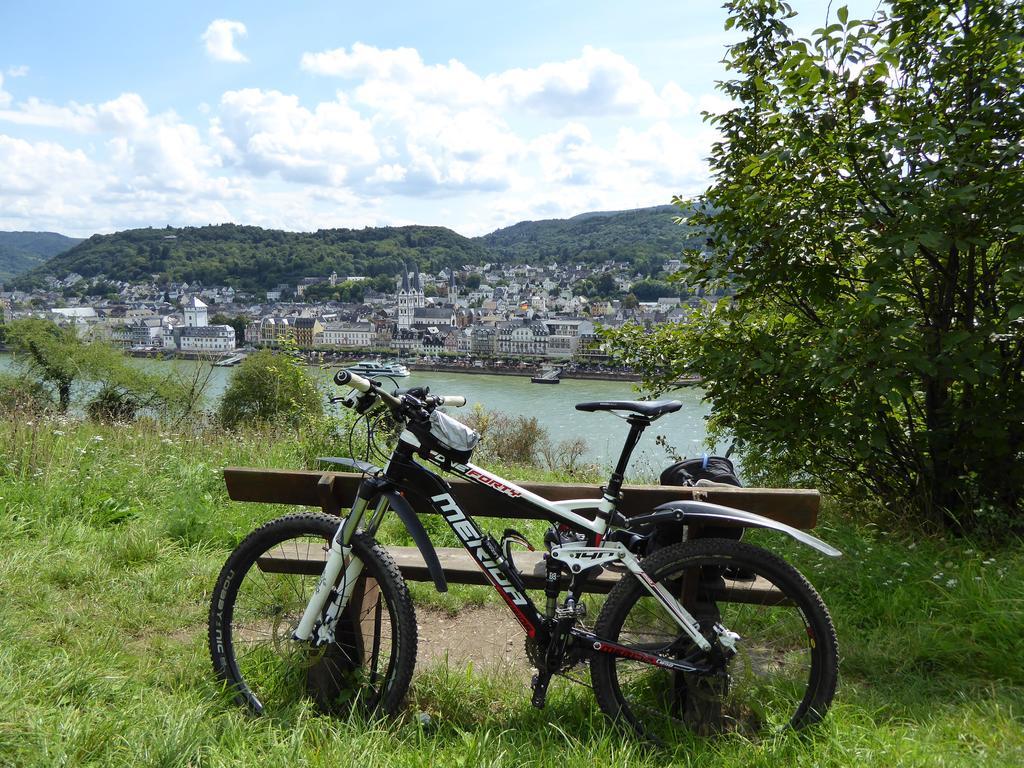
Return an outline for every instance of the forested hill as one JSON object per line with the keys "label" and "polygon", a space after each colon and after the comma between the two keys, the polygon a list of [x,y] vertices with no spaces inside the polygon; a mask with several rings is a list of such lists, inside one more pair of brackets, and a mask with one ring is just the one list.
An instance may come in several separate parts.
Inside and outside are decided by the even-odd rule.
{"label": "forested hill", "polygon": [[673,258],[689,243],[686,229],[674,223],[675,207],[664,206],[631,211],[583,214],[570,219],[524,222],[472,240],[443,227],[419,226],[321,230],[314,233],[297,233],[228,224],[202,227],[129,230],[109,235],[96,235],[25,274],[14,283],[22,288],[41,284],[46,275],[61,278],[73,272],[89,278],[99,275],[132,281],[199,281],[206,285],[227,284],[241,290],[264,290],[306,277],[337,275],[397,275],[402,262],[417,263],[423,272],[488,262],[506,263],[597,262],[609,259],[631,261],[644,271],[655,271],[665,259]]}
{"label": "forested hill", "polygon": [[23,273],[56,255],[66,251],[82,240],[78,238],[71,238],[57,233],[47,232],[23,232],[19,231],[7,232],[0,231],[0,282]]}
{"label": "forested hill", "polygon": [[683,248],[696,244],[698,240],[673,220],[681,211],[674,206],[660,206],[626,211],[585,213],[572,218],[521,222],[477,239],[493,252],[499,261],[526,261],[591,262],[612,259],[632,262],[642,269],[645,263],[662,261],[677,256]]}
{"label": "forested hill", "polygon": [[101,274],[127,281],[149,281],[156,275],[158,281],[200,281],[206,285],[227,284],[242,290],[264,290],[305,277],[326,276],[335,271],[340,275],[397,275],[402,261],[417,262],[423,271],[436,271],[444,267],[487,261],[490,255],[480,244],[442,227],[417,226],[321,230],[314,233],[298,233],[229,224],[201,227],[129,230],[109,235],[96,235],[27,274],[18,283],[23,285],[38,284],[46,274],[61,278],[72,271],[88,278]]}

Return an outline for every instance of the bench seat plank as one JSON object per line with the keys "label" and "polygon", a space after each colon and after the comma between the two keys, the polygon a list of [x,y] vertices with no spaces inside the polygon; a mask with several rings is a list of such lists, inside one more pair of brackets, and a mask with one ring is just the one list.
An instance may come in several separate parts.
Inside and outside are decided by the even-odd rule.
{"label": "bench seat plank", "polygon": [[[327,554],[322,546],[300,546],[294,542],[279,545],[257,560],[258,568],[266,572],[295,573],[315,576],[321,573]],[[722,590],[717,592],[716,598],[726,602],[775,605],[784,603],[781,592],[768,582],[760,578],[755,581],[725,581]],[[448,581],[454,584],[485,585],[489,584],[483,572],[463,548],[437,548]],[[421,553],[414,547],[387,547],[388,551],[405,579],[411,581],[428,582],[432,580]],[[541,552],[518,551],[513,553],[516,567],[521,571],[527,589],[543,589],[546,575]],[[592,580],[587,591],[606,593],[618,582],[621,573],[606,568]]]}
{"label": "bench seat plank", "polygon": [[[646,513],[660,504],[676,500],[699,499],[759,514],[801,529],[810,529],[816,525],[821,495],[814,489],[741,488],[723,487],[695,488],[691,487],[624,485],[620,511],[628,517]],[[361,476],[351,473],[230,467],[223,471],[230,499],[238,501],[322,506],[317,486],[323,476],[327,476],[337,499],[344,508],[355,495]],[[513,519],[536,519],[538,514],[511,499],[477,484],[449,477],[455,497],[471,516]],[[597,497],[600,493],[595,485],[522,482],[521,486],[551,501]],[[418,512],[433,512],[410,498]]]}

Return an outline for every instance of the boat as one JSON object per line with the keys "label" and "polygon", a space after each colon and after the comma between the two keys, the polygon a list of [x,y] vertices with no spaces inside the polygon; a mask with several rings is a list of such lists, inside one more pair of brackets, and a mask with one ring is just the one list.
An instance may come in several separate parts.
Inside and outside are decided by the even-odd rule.
{"label": "boat", "polygon": [[531,377],[531,383],[540,384],[559,384],[560,382],[561,369],[555,368],[557,369],[547,370],[540,375]]}
{"label": "boat", "polygon": [[410,374],[408,368],[399,362],[374,360],[364,360],[345,368],[346,370],[364,376],[377,376],[408,377]]}

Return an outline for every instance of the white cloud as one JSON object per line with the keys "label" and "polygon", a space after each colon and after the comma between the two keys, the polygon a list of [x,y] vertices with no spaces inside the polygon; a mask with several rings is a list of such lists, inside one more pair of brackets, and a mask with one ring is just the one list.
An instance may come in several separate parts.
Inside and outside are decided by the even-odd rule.
{"label": "white cloud", "polygon": [[224,19],[218,19],[211,22],[200,38],[205,43],[207,54],[213,59],[219,61],[240,63],[249,61],[247,57],[235,47],[237,37],[247,37],[247,28],[243,22]]}
{"label": "white cloud", "polygon": [[546,117],[646,115],[660,117],[689,112],[693,99],[674,83],[665,84],[660,94],[625,57],[607,49],[586,46],[578,58],[545,64],[532,68],[516,68],[485,76],[478,75],[454,58],[443,64],[426,65],[417,50],[409,48],[382,49],[356,42],[349,51],[343,48],[302,55],[300,66],[311,73],[361,81],[355,92],[362,102],[377,107],[404,101],[426,101],[464,107],[474,106],[510,110],[525,110]]}
{"label": "white cloud", "polygon": [[[95,108],[90,105],[80,105],[72,101],[66,106],[57,106],[41,101],[33,96],[18,103],[16,109],[0,109],[0,121],[26,126],[64,129],[82,133],[94,130],[95,124]],[[4,106],[4,100],[0,94],[0,106]],[[9,97],[6,103],[11,104]]]}
{"label": "white cloud", "polygon": [[33,142],[0,134],[0,194],[5,196],[22,195],[35,196],[43,194],[56,185],[61,186],[70,179],[91,175],[94,167],[82,150],[69,150],[53,142]]}
{"label": "white cloud", "polygon": [[714,114],[724,114],[737,106],[737,104],[725,96],[720,93],[702,94],[698,99],[696,105],[696,112],[701,113],[706,111]]}
{"label": "white cloud", "polygon": [[[340,78],[338,92],[311,101],[274,89],[250,88],[227,91],[188,121],[173,111],[153,113],[140,93],[123,93],[104,102],[51,104],[36,98],[14,100],[0,82],[0,120],[27,134],[21,138],[5,137],[0,153],[0,225],[32,219],[41,227],[83,234],[133,226],[234,221],[288,229],[394,224],[411,221],[452,226],[466,234],[479,234],[520,220],[572,215],[587,210],[631,208],[668,202],[673,193],[694,193],[707,181],[703,159],[715,134],[696,114],[715,97],[692,97],[673,82],[652,84],[626,58],[606,49],[586,48],[574,59],[480,75],[456,60],[428,65],[414,48],[381,49],[357,43],[350,48],[306,54],[301,61],[305,71]],[[59,143],[38,140],[49,129],[61,131]]]}
{"label": "white cloud", "polygon": [[12,78],[28,76],[30,69],[28,65],[19,65],[17,66],[10,66],[7,70],[7,75]]}
{"label": "white cloud", "polygon": [[586,46],[579,58],[561,62],[547,63],[531,69],[513,69],[488,78],[488,83],[497,89],[509,106],[525,108],[549,117],[598,116],[661,113],[669,107],[660,98],[651,84],[641,76],[638,68],[620,55],[608,50]]}
{"label": "white cloud", "polygon": [[221,149],[231,162],[258,175],[276,172],[281,178],[295,182],[328,185],[343,184],[353,169],[370,168],[380,160],[380,152],[370,122],[349,106],[344,96],[339,95],[336,101],[319,103],[312,111],[301,106],[297,97],[276,91],[245,89],[223,93],[220,104],[220,117],[214,120],[212,132]]}

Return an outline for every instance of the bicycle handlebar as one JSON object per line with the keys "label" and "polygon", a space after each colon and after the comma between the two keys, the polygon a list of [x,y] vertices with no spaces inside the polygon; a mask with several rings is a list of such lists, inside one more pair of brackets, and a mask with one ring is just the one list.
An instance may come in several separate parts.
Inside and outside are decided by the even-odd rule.
{"label": "bicycle handlebar", "polygon": [[462,407],[466,405],[467,401],[466,396],[437,396],[438,405],[454,407]]}
{"label": "bicycle handlebar", "polygon": [[[393,406],[401,405],[400,399],[386,392],[374,382],[343,368],[334,375],[334,382],[340,386],[348,386],[362,393],[372,393],[380,396],[387,402]],[[440,406],[463,407],[468,402],[464,396],[426,396],[422,402],[427,405],[434,407]]]}
{"label": "bicycle handlebar", "polygon": [[369,392],[373,387],[372,382],[348,370],[342,369],[337,372],[334,377],[334,382],[341,387],[347,385],[363,393]]}

